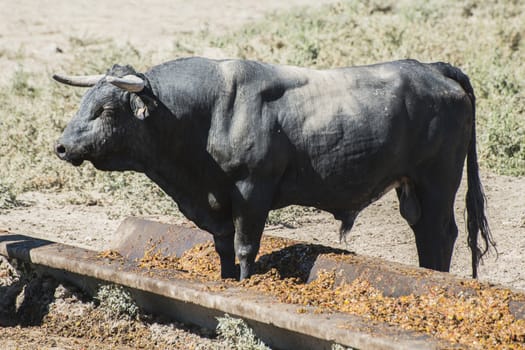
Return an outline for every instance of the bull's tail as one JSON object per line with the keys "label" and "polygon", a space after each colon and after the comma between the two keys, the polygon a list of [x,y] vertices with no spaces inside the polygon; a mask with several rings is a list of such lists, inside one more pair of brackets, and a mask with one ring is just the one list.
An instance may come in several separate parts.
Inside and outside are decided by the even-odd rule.
{"label": "bull's tail", "polygon": [[[467,157],[467,170],[468,188],[466,198],[468,242],[472,255],[472,274],[473,278],[477,278],[477,268],[482,257],[486,254],[491,246],[495,249],[496,245],[494,241],[485,215],[486,199],[480,179],[476,147],[475,110],[475,97],[474,92],[468,77],[459,69],[448,64],[439,62],[431,65],[438,70],[445,76],[458,82],[468,95],[471,101],[473,110],[473,117],[471,135]],[[480,232],[483,240],[483,246],[478,245],[478,232]]]}

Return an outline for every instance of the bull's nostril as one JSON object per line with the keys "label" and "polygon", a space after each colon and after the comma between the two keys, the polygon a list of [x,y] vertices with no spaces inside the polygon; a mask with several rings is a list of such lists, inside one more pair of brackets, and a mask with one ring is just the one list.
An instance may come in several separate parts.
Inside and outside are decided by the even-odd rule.
{"label": "bull's nostril", "polygon": [[56,151],[57,155],[62,156],[64,156],[66,152],[66,148],[61,144],[57,144],[56,147]]}

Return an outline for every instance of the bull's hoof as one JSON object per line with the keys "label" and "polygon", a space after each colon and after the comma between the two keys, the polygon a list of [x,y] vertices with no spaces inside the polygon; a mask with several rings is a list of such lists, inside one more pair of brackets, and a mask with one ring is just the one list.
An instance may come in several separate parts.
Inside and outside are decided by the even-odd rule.
{"label": "bull's hoof", "polygon": [[234,266],[233,267],[227,268],[222,267],[221,270],[221,278],[224,279],[237,279],[239,275],[238,267]]}
{"label": "bull's hoof", "polygon": [[241,261],[240,268],[240,273],[239,280],[241,280],[241,281],[250,277],[253,273],[253,267],[252,269],[253,264],[249,264],[247,263],[243,264]]}

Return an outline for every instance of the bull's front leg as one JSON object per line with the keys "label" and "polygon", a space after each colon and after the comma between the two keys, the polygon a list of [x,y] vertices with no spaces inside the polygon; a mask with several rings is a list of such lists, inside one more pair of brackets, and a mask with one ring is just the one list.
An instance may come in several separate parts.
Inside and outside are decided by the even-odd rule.
{"label": "bull's front leg", "polygon": [[240,280],[250,277],[253,272],[255,259],[260,247],[261,237],[271,204],[273,193],[273,186],[267,182],[246,179],[236,183],[235,192],[232,196],[232,205],[235,230],[234,248],[236,256],[240,264]]}
{"label": "bull's front leg", "polygon": [[235,265],[234,235],[232,231],[231,235],[226,235],[214,234],[214,241],[215,249],[218,254],[220,258],[221,270],[221,278],[237,278],[237,273]]}

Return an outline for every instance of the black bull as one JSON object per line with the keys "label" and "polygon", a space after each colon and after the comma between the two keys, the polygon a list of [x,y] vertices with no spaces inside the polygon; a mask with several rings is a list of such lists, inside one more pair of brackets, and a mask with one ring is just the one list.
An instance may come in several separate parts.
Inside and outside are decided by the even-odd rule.
{"label": "black bull", "polygon": [[[374,65],[326,70],[316,70],[239,60],[210,60],[202,58],[187,58],[160,64],[141,75],[128,66],[114,66],[106,75],[75,77],[53,76],[57,81],[76,86],[93,86],[83,97],[79,110],[67,126],[56,147],[58,157],[77,165],[88,159],[100,170],[132,170],[144,173],[174,199],[183,214],[213,235],[223,277],[236,277],[235,256],[240,261],[240,279],[250,276],[269,210],[293,204],[313,206],[331,213],[342,222],[341,237],[350,230],[357,215],[366,206],[392,188],[396,188],[401,213],[415,233],[420,266],[443,271],[449,270],[454,243],[458,232],[454,216],[453,206],[466,157],[468,174],[467,211],[468,242],[472,252],[473,274],[476,278],[479,259],[493,243],[484,212],[485,201],[478,173],[475,133],[475,98],[468,77],[455,67],[444,63],[423,64],[411,59]],[[477,243],[479,231],[484,242],[482,248]]]}

